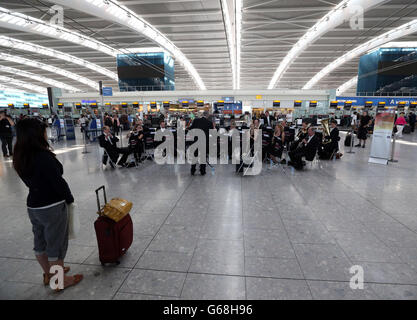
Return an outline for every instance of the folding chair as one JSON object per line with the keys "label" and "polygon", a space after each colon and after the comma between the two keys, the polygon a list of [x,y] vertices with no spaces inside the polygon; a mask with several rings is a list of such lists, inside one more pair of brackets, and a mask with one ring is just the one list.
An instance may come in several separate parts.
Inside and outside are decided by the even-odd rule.
{"label": "folding chair", "polygon": [[146,135],[148,136],[145,136],[143,148],[144,152],[144,156],[143,161],[148,160],[146,159],[154,160],[154,138],[150,135]]}
{"label": "folding chair", "polygon": [[209,159],[207,156],[206,161],[207,167],[208,165],[211,169],[212,175],[216,174],[215,173],[215,169],[214,166],[209,163]]}
{"label": "folding chair", "polygon": [[245,164],[244,160],[242,160],[246,157],[250,157],[252,153],[253,149],[251,149],[248,153],[244,155],[242,153],[241,162],[241,163],[238,169],[237,171],[236,169],[236,173],[240,173],[242,169],[242,168],[246,166],[246,167],[243,173],[243,176],[245,176],[248,170],[253,167],[253,164],[254,160],[258,155],[258,151],[256,152],[255,153],[253,157],[252,156],[251,161],[249,164]]}

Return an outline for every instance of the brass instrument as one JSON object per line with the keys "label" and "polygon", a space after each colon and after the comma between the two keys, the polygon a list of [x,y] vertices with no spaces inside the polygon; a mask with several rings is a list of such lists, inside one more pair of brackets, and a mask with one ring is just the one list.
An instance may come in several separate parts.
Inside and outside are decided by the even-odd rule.
{"label": "brass instrument", "polygon": [[309,127],[310,129],[311,124],[309,123],[304,130],[302,127],[298,132],[295,140],[296,141],[298,141],[299,140],[301,135],[304,134],[304,135],[307,134]]}
{"label": "brass instrument", "polygon": [[326,138],[329,136],[330,136],[329,119],[328,117],[327,119],[323,119],[321,122],[323,135],[322,140],[322,144],[327,144],[331,143],[331,139]]}
{"label": "brass instrument", "polygon": [[294,140],[291,145],[291,149],[296,150],[300,149],[303,145],[302,141],[301,140],[301,136],[307,134],[309,127],[310,129],[311,123],[307,124],[306,128],[301,128],[298,132]]}

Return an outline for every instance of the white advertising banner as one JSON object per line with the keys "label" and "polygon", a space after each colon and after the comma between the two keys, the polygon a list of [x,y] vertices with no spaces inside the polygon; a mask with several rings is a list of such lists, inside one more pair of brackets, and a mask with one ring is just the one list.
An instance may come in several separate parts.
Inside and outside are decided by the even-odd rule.
{"label": "white advertising banner", "polygon": [[386,112],[381,112],[376,115],[372,141],[370,157],[368,161],[372,163],[383,164],[387,164],[390,158],[391,150],[391,139],[394,123],[394,118],[395,116],[393,111],[384,111]]}

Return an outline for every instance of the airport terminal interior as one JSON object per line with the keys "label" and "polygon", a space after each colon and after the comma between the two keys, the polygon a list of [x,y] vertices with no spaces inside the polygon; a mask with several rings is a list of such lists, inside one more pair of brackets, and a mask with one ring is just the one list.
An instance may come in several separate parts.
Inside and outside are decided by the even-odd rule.
{"label": "airport terminal interior", "polygon": [[[0,0],[0,221],[0,300],[417,300],[417,200],[414,189],[417,183],[417,0],[70,0]],[[53,266],[61,268],[63,278],[54,278]]]}

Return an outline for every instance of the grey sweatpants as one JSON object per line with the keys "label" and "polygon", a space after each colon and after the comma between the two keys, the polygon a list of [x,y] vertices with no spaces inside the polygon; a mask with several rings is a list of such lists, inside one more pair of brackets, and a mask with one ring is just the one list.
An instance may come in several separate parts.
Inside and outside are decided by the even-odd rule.
{"label": "grey sweatpants", "polygon": [[44,209],[36,209],[28,208],[28,212],[32,225],[32,229],[34,236],[34,250],[36,255],[41,255],[46,253],[49,261],[63,260],[65,258],[68,246],[68,214],[65,202],[52,207]]}

